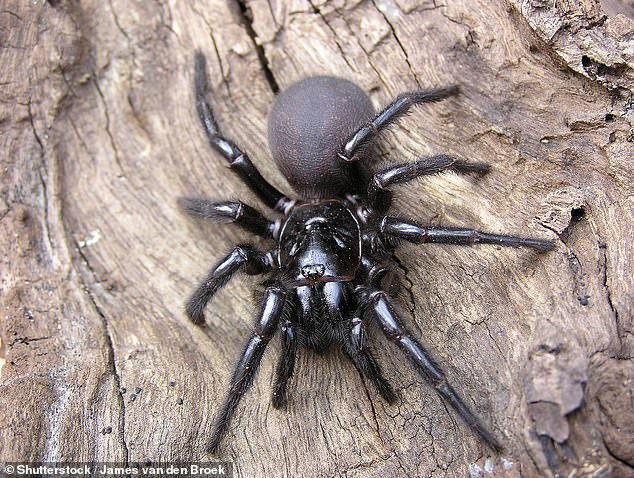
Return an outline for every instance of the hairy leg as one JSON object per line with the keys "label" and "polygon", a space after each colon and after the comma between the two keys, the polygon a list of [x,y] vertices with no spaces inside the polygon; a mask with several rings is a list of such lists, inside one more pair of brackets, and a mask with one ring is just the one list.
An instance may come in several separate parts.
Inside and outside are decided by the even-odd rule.
{"label": "hairy leg", "polygon": [[385,292],[381,291],[375,291],[364,297],[370,309],[378,320],[384,333],[388,339],[397,344],[403,351],[425,380],[429,382],[475,432],[493,449],[497,451],[502,450],[502,446],[482,422],[469,408],[458,394],[448,382],[442,370],[425,349],[410,333],[400,321]]}
{"label": "hairy leg", "polygon": [[275,408],[280,408],[286,404],[287,398],[287,385],[294,372],[295,363],[297,352],[297,338],[296,333],[290,320],[285,320],[281,327],[282,353],[278,362],[276,373],[276,378],[272,395],[272,403]]}
{"label": "hairy leg", "polygon": [[215,293],[227,283],[236,272],[242,269],[248,274],[252,275],[259,274],[269,271],[272,267],[270,256],[249,245],[238,245],[229,254],[212,268],[191,296],[186,305],[186,312],[191,321],[199,325],[204,323],[204,309],[209,301]]}
{"label": "hairy leg", "polygon": [[389,403],[393,403],[396,399],[396,396],[388,381],[384,377],[380,367],[368,346],[366,336],[366,326],[363,318],[358,313],[352,320],[352,328],[349,335],[344,338],[342,347],[344,352],[357,366],[363,375],[372,381],[380,395]]}
{"label": "hairy leg", "polygon": [[195,79],[194,83],[197,111],[201,122],[211,146],[227,160],[230,166],[244,182],[267,206],[283,211],[292,201],[279,191],[266,180],[262,176],[245,152],[241,151],[236,144],[221,133],[216,122],[210,105],[207,99],[207,89],[208,79],[206,71],[206,61],[204,55],[198,51],[195,56]]}
{"label": "hairy leg", "polygon": [[405,240],[416,244],[429,243],[451,244],[458,245],[491,244],[503,246],[520,247],[518,246],[529,247],[541,251],[546,251],[554,248],[554,242],[550,240],[493,234],[487,233],[472,229],[452,228],[424,227],[397,217],[385,216],[380,222],[379,231],[383,234]]}
{"label": "hairy leg", "polygon": [[376,215],[385,213],[391,205],[393,193],[390,189],[391,186],[407,182],[419,177],[437,174],[446,171],[452,171],[465,174],[469,173],[484,174],[488,172],[489,166],[483,163],[471,163],[445,155],[433,155],[435,156],[424,157],[412,162],[407,162],[394,165],[374,174],[369,183],[367,192],[368,200],[367,208]]}
{"label": "hairy leg", "polygon": [[458,94],[459,90],[458,86],[451,86],[449,87],[418,91],[400,94],[387,106],[375,116],[375,118],[362,127],[350,136],[339,153],[339,157],[343,160],[348,161],[353,161],[358,159],[358,152],[376,136],[408,112],[412,106],[427,103],[432,103],[437,102]]}
{"label": "hairy leg", "polygon": [[207,447],[208,452],[215,453],[229,426],[236,408],[242,397],[250,387],[252,383],[267,345],[275,333],[284,308],[287,292],[281,284],[273,284],[266,289],[262,307],[254,330],[247,343],[241,358],[234,372],[228,394],[214,424],[214,430]]}
{"label": "hairy leg", "polygon": [[179,198],[179,204],[185,212],[194,217],[201,218],[215,222],[227,222],[234,223],[250,232],[262,237],[269,238],[273,238],[273,233],[275,229],[275,223],[270,221],[257,210],[239,201],[230,201],[214,202],[210,199],[198,197],[188,197],[186,198]]}

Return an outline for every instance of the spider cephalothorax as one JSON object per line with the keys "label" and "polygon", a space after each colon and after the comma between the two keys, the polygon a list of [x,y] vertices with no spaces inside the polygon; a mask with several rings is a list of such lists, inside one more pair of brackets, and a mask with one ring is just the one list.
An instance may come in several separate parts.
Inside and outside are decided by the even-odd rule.
{"label": "spider cephalothorax", "polygon": [[531,247],[542,251],[552,248],[552,241],[486,233],[467,229],[425,227],[398,217],[388,215],[392,199],[391,186],[423,176],[448,171],[483,174],[489,170],[486,164],[467,162],[444,155],[430,156],[369,173],[370,146],[377,135],[409,110],[413,105],[439,101],[458,93],[458,87],[441,88],[402,94],[377,114],[363,91],[346,80],[329,77],[315,77],[298,82],[279,95],[269,117],[269,145],[280,169],[302,199],[292,200],[268,183],[239,148],[220,133],[206,97],[207,79],[203,54],[197,52],[195,64],[195,86],[197,110],[210,143],[228,161],[230,166],[263,202],[276,213],[277,219],[270,220],[253,208],[237,201],[214,202],[203,198],[184,198],[180,203],[188,214],[220,222],[233,222],[251,232],[275,242],[270,251],[263,252],[250,245],[238,245],[211,270],[188,301],[186,309],[189,318],[196,324],[204,323],[204,308],[215,293],[237,272],[268,275],[254,330],[237,365],[226,400],[217,418],[208,449],[215,452],[243,395],[251,385],[267,344],[276,333],[281,334],[282,352],[277,368],[273,394],[273,406],[280,407],[285,403],[287,383],[293,374],[296,354],[300,345],[322,352],[333,346],[340,347],[389,403],[396,397],[365,341],[369,321],[376,321],[387,338],[398,345],[421,374],[474,430],[493,448],[500,449],[499,443],[467,406],[447,381],[441,369],[422,346],[408,331],[394,308],[391,297],[393,253],[400,241],[471,245],[479,243]]}

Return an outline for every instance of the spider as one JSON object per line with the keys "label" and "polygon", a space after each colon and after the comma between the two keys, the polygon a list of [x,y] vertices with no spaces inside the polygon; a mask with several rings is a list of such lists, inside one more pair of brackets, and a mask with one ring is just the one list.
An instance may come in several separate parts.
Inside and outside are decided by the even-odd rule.
{"label": "spider", "polygon": [[457,413],[493,450],[502,450],[501,445],[448,382],[440,366],[409,331],[398,314],[392,296],[397,283],[393,253],[400,242],[465,245],[494,244],[501,246],[526,246],[543,252],[552,248],[553,241],[487,233],[471,229],[428,227],[388,214],[393,198],[392,186],[445,171],[482,175],[490,170],[486,164],[468,162],[441,154],[393,165],[373,173],[368,170],[372,144],[377,136],[416,105],[438,102],[459,93],[459,87],[453,86],[400,94],[377,114],[367,96],[358,86],[346,80],[321,75],[297,82],[278,96],[268,118],[268,137],[273,159],[301,199],[291,199],[265,180],[242,149],[220,132],[206,95],[208,80],[204,54],[196,52],[194,81],[196,109],[210,144],[264,204],[277,213],[278,220],[270,220],[254,208],[238,201],[215,201],[199,197],[179,199],[182,209],[192,216],[218,222],[234,223],[251,233],[275,242],[268,253],[248,244],[238,245],[213,267],[188,300],[185,313],[197,325],[204,324],[204,309],[212,297],[239,271],[251,275],[268,274],[255,326],[232,376],[229,391],[217,417],[206,450],[216,453],[239,403],[251,385],[268,343],[277,332],[281,335],[281,353],[276,370],[271,403],[278,409],[286,403],[287,384],[293,375],[297,351],[302,346],[321,353],[337,345],[390,404],[397,398],[366,341],[370,324],[376,322],[387,339],[397,344],[425,380],[429,382]]}

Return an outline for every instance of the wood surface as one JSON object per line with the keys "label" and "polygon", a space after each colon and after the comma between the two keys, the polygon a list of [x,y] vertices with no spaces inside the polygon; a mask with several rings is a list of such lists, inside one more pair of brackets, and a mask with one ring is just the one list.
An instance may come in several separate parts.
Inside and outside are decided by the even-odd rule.
{"label": "wood surface", "polygon": [[[1,276],[0,319],[0,461],[94,461],[229,460],[238,476],[378,477],[533,476],[634,477],[633,197],[632,114],[634,26],[631,3],[563,0],[456,1],[380,0],[121,1],[7,1],[0,10],[0,220]],[[492,165],[491,173],[480,179],[449,174],[399,187],[395,212],[428,224],[461,226],[558,240],[555,250],[541,255],[527,249],[404,245],[398,254],[404,284],[399,303],[409,325],[442,363],[451,381],[504,445],[504,453],[492,453],[405,361],[399,350],[375,334],[374,347],[400,398],[387,406],[338,350],[324,356],[301,352],[286,411],[270,406],[271,380],[280,345],[273,340],[251,392],[244,398],[218,458],[203,452],[215,414],[253,322],[257,279],[239,276],[212,301],[204,329],[187,322],[183,302],[212,264],[238,242],[267,245],[235,227],[206,224],[188,218],[176,207],[179,196],[198,194],[220,199],[237,198],[265,210],[205,141],[193,104],[193,53],[198,48],[207,55],[213,109],[223,130],[245,148],[264,175],[285,192],[292,192],[274,166],[266,144],[266,116],[276,92],[307,76],[324,73],[350,79],[367,91],[377,109],[403,91],[458,83],[463,94],[439,104],[418,108],[382,137],[377,164],[441,152]]]}

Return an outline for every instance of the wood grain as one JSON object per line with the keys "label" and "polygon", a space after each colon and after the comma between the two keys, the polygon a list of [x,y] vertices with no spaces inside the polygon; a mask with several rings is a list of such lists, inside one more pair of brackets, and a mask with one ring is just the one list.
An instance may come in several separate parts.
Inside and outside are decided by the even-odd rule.
{"label": "wood grain", "polygon": [[386,406],[338,351],[323,357],[301,353],[287,410],[277,411],[270,406],[270,384],[279,344],[272,342],[253,388],[242,403],[220,457],[233,462],[238,476],[573,476],[634,476],[633,338],[633,202],[632,110],[634,21],[622,14],[606,15],[598,1],[430,1],[398,0],[137,2],[5,1],[0,16],[1,235],[0,460],[143,461],[208,459],[203,450],[214,416],[254,317],[253,278],[237,278],[212,302],[204,329],[187,323],[182,303],[211,265],[235,243],[254,240],[235,228],[196,223],[177,210],[177,197],[192,194],[259,202],[208,147],[193,108],[193,51],[200,48],[207,55],[214,111],[224,131],[246,149],[263,174],[284,191],[292,191],[275,168],[267,148],[266,115],[277,91],[310,74],[329,74],[351,79],[367,91],[378,109],[401,91],[460,83],[461,96],[415,111],[384,136],[376,162],[409,159],[442,152],[492,165],[492,172],[481,180],[450,174],[399,188],[396,212],[424,223],[460,226],[557,239],[557,250],[545,254],[493,247],[403,246],[399,255],[404,288],[399,302],[409,324],[444,366],[451,380],[506,446],[503,455],[493,455],[403,360],[397,349],[377,339],[374,343],[400,397],[395,406]]}

